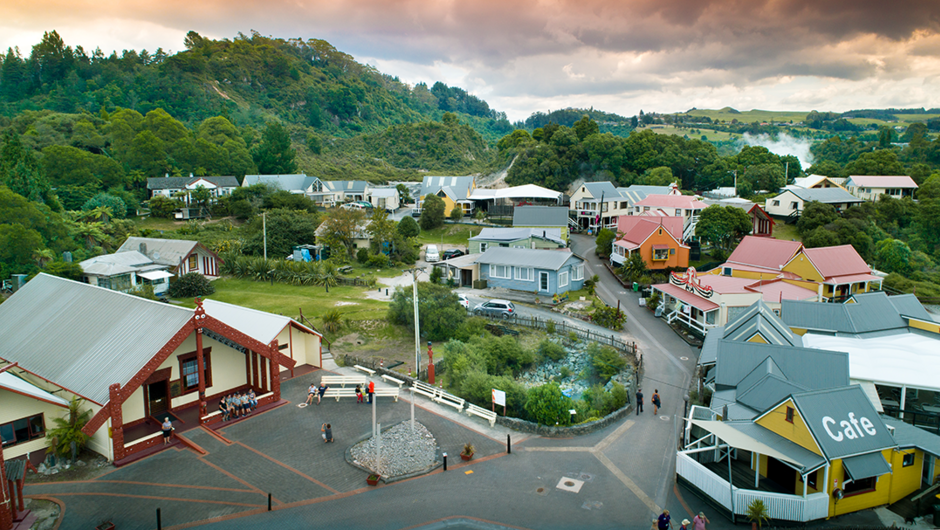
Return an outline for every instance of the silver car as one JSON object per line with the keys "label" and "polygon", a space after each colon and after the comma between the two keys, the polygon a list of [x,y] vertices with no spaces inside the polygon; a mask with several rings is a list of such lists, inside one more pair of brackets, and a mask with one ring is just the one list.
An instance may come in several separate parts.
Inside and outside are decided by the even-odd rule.
{"label": "silver car", "polygon": [[473,310],[474,315],[484,315],[496,317],[501,317],[505,319],[509,319],[515,316],[515,309],[513,304],[511,301],[503,300],[491,300],[478,305]]}

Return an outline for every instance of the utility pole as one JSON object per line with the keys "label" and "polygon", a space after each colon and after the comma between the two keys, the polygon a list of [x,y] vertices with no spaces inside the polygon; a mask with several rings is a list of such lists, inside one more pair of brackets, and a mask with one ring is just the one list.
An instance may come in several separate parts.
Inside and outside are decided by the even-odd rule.
{"label": "utility pole", "polygon": [[413,295],[414,317],[415,343],[415,375],[416,379],[420,379],[420,359],[421,347],[419,332],[419,315],[418,292],[417,284],[419,272],[425,271],[423,267],[417,267],[409,269],[404,269],[403,272],[411,272],[413,277]]}
{"label": "utility pole", "polygon": [[263,229],[264,251],[264,259],[267,260],[267,249],[266,226],[266,212],[262,212],[263,224]]}

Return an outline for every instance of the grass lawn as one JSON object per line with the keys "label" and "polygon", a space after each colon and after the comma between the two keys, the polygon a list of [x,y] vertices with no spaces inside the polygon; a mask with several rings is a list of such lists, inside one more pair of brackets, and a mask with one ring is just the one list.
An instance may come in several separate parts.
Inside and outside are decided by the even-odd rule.
{"label": "grass lawn", "polygon": [[[387,313],[388,303],[363,297],[368,288],[349,286],[334,286],[326,293],[323,286],[298,286],[279,283],[257,282],[252,280],[224,278],[213,282],[216,292],[208,297],[215,300],[291,317],[297,319],[301,308],[305,317],[318,326],[319,316],[331,309],[338,309],[344,318],[352,321],[384,319]],[[194,307],[192,301],[186,301],[185,306]]]}
{"label": "grass lawn", "polygon": [[459,245],[463,247],[467,247],[469,238],[479,234],[482,228],[468,225],[456,224],[445,224],[443,227],[430,230],[422,230],[417,238],[422,247],[430,244],[434,244],[438,245],[445,244]]}
{"label": "grass lawn", "polygon": [[184,226],[185,222],[167,218],[146,217],[144,218],[137,218],[137,224],[139,229],[147,229],[163,231],[171,231],[176,230]]}
{"label": "grass lawn", "polygon": [[777,239],[801,241],[801,237],[795,224],[787,224],[782,221],[775,221],[772,236]]}

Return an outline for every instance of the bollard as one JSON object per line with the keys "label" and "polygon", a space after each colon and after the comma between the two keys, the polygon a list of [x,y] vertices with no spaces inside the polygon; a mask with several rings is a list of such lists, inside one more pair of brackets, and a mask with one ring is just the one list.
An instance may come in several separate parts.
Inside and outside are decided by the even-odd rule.
{"label": "bollard", "polygon": [[268,511],[272,511],[272,495],[270,492],[268,495]]}
{"label": "bollard", "polygon": [[443,471],[446,471],[447,469],[447,454],[445,451],[443,454],[442,452],[443,460]]}
{"label": "bollard", "polygon": [[161,530],[162,529],[161,516],[161,510],[162,509],[158,508],[156,510],[156,514],[157,530]]}
{"label": "bollard", "polygon": [[511,454],[511,438],[509,434],[507,434],[507,453],[510,454]]}

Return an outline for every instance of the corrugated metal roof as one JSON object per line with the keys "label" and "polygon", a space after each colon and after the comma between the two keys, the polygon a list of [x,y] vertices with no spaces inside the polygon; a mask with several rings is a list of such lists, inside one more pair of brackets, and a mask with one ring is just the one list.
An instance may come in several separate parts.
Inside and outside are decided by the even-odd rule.
{"label": "corrugated metal roof", "polygon": [[940,458],[940,436],[935,435],[924,430],[909,424],[899,419],[883,415],[880,417],[886,425],[894,428],[893,438],[900,448],[915,447]]}
{"label": "corrugated metal roof", "polygon": [[933,319],[913,293],[888,297],[889,301],[893,304],[899,313],[904,316],[912,317],[928,321]]}
{"label": "corrugated metal roof", "polygon": [[18,393],[23,394],[54,403],[68,408],[68,401],[60,397],[50,393],[18,377],[10,372],[0,372],[0,388],[4,388]]}
{"label": "corrugated metal roof", "polygon": [[900,307],[929,319],[927,312],[913,296],[900,300],[895,304],[883,291],[852,296],[853,303],[838,304],[794,301],[784,300],[781,311],[782,320],[790,327],[851,334],[870,333],[908,328],[908,321],[902,315]]}
{"label": "corrugated metal roof", "polygon": [[508,242],[521,240],[530,238],[547,239],[563,245],[565,244],[561,237],[561,230],[558,228],[483,228],[479,234],[468,239],[471,241],[501,241]]}
{"label": "corrugated metal roof", "polygon": [[781,267],[790,261],[803,246],[800,242],[753,236],[745,236],[735,249],[727,261],[732,264],[740,264],[772,269],[779,271]]}
{"label": "corrugated metal roof", "polygon": [[128,251],[94,257],[83,261],[79,264],[85,274],[97,276],[111,276],[133,272],[141,272],[165,269],[167,266],[154,263],[150,258],[136,251]]}
{"label": "corrugated metal roof", "polygon": [[627,216],[625,215],[618,218],[618,231],[625,234],[622,240],[631,243],[635,246],[641,245],[644,241],[660,227],[664,228],[674,239],[681,242],[684,223],[683,217],[671,216],[658,216],[654,217],[646,216]]}
{"label": "corrugated metal roof", "polygon": [[[802,418],[813,435],[824,454],[830,460],[864,454],[897,446],[880,417],[859,386],[841,386],[843,387],[795,394],[792,398]],[[866,418],[872,425],[867,425],[861,418]]]}
{"label": "corrugated metal roof", "polygon": [[703,366],[708,366],[714,364],[717,359],[717,354],[719,341],[723,338],[724,332],[724,326],[721,327],[713,328],[706,334],[699,358],[699,364]]}
{"label": "corrugated metal roof", "polygon": [[737,401],[757,411],[763,411],[774,405],[793,393],[806,392],[806,388],[786,380],[781,377],[770,374],[764,374],[758,381],[742,392],[742,384],[738,389]]}
{"label": "corrugated metal roof", "polygon": [[815,188],[807,189],[801,188],[789,189],[788,191],[792,193],[805,202],[810,202],[814,201],[818,202],[831,204],[836,203],[861,203],[865,200],[855,197],[843,188],[834,187],[832,188]]}
{"label": "corrugated metal roof", "polygon": [[850,478],[854,481],[875,477],[891,473],[891,468],[880,451],[866,454],[850,457],[843,459],[843,467]]}
{"label": "corrugated metal roof", "polygon": [[660,208],[705,209],[708,205],[698,200],[695,196],[673,195],[655,195],[651,194],[642,200],[636,203],[635,206],[646,206]]}
{"label": "corrugated metal roof", "polygon": [[353,194],[363,194],[368,186],[368,182],[359,180],[335,180],[333,181],[323,180],[322,183],[325,189],[335,192],[341,192]]}
{"label": "corrugated metal roof", "polygon": [[204,180],[209,182],[218,187],[239,187],[238,179],[233,176],[203,176],[201,177],[152,177],[147,179],[147,186],[149,190],[166,189],[182,189],[199,180]]}
{"label": "corrugated metal roof", "polygon": [[818,293],[808,289],[782,281],[772,281],[767,283],[759,282],[748,287],[751,290],[762,293],[762,301],[770,303],[777,303],[784,299],[803,300],[817,299]]}
{"label": "corrugated metal roof", "polygon": [[761,301],[757,301],[733,321],[728,323],[724,329],[723,338],[729,340],[746,341],[752,337],[756,332],[760,332],[764,339],[773,344],[781,345],[802,346],[802,340],[799,335],[794,334],[772,310]]}
{"label": "corrugated metal roof", "polygon": [[[119,248],[116,253],[135,251],[141,252],[157,263],[168,266],[175,267],[179,265],[181,260],[190,254],[199,243],[197,241],[135,237],[129,237]],[[144,244],[146,252],[142,252],[141,244]]]}
{"label": "corrugated metal roof", "polygon": [[207,314],[246,334],[264,344],[268,344],[278,336],[284,328],[293,323],[301,328],[319,336],[319,334],[288,317],[243,307],[214,300],[206,299],[203,306]]}
{"label": "corrugated metal roof", "polygon": [[712,311],[719,308],[718,304],[700,297],[679,287],[666,283],[668,284],[657,284],[652,286],[653,289],[660,291],[668,295],[705,312]]}
{"label": "corrugated metal roof", "polygon": [[302,174],[291,174],[287,175],[246,175],[241,186],[248,186],[258,184],[265,184],[281,190],[298,193],[305,192],[319,180],[317,177],[309,176]]}
{"label": "corrugated metal roof", "polygon": [[693,420],[694,424],[712,433],[733,446],[782,460],[801,468],[801,472],[805,473],[821,466],[826,462],[824,458],[751,421],[715,421]]}
{"label": "corrugated metal roof", "polygon": [[568,221],[568,209],[564,207],[534,206],[523,206],[514,208],[513,217],[513,227],[567,227]]}
{"label": "corrugated metal roof", "polygon": [[423,180],[420,193],[420,198],[430,194],[436,194],[446,188],[450,188],[446,192],[456,200],[466,199],[469,195],[475,180],[475,176],[425,176]]}
{"label": "corrugated metal roof", "polygon": [[621,195],[617,188],[610,181],[605,181],[603,182],[586,182],[582,184],[582,187],[586,189],[590,194],[593,199],[600,200],[603,194],[605,202],[622,196]]}
{"label": "corrugated metal roof", "polygon": [[807,348],[721,340],[718,346],[715,381],[717,385],[724,387],[736,387],[757,366],[770,357],[786,376],[787,380],[810,389],[820,389],[847,386],[849,382],[849,356],[844,352]]}
{"label": "corrugated metal roof", "polygon": [[519,249],[504,247],[497,247],[488,249],[477,258],[476,263],[489,264],[509,265],[521,267],[530,267],[545,270],[558,270],[570,261],[583,264],[584,260],[567,250]]}
{"label": "corrugated metal roof", "polygon": [[803,252],[823,277],[828,278],[835,276],[842,276],[864,274],[871,274],[872,270],[851,245],[841,245],[828,247],[806,248]]}
{"label": "corrugated metal roof", "polygon": [[126,384],[193,316],[192,310],[154,301],[44,274],[35,277],[0,306],[0,357],[93,401],[102,405],[109,400],[108,386],[115,383]]}
{"label": "corrugated metal roof", "polygon": [[874,188],[910,188],[915,189],[919,187],[914,180],[909,176],[850,176],[845,184],[849,186]]}

